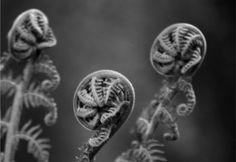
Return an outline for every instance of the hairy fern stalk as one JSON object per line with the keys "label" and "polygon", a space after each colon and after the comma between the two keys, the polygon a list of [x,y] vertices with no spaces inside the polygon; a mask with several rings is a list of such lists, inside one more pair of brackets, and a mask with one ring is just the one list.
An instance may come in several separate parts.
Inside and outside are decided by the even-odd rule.
{"label": "hairy fern stalk", "polygon": [[[15,153],[17,150],[18,144],[20,140],[25,140],[28,144],[27,151],[40,161],[45,162],[49,161],[49,153],[48,149],[51,147],[48,139],[40,137],[43,129],[38,125],[33,125],[32,119],[22,125],[20,124],[22,111],[26,108],[46,107],[50,111],[45,116],[44,120],[47,126],[55,123],[57,118],[57,106],[54,100],[50,95],[51,91],[55,90],[60,81],[60,77],[55,66],[48,56],[42,53],[43,50],[56,45],[56,39],[49,25],[48,19],[44,13],[36,9],[30,9],[19,15],[14,22],[8,34],[8,52],[3,53],[1,57],[0,64],[1,76],[0,83],[1,96],[2,102],[4,101],[3,97],[8,98],[12,97],[12,103],[5,113],[1,113],[1,121],[0,119],[1,130],[0,134],[1,142],[4,142],[4,150],[1,150],[0,162],[9,162],[18,161],[15,158]],[[38,74],[43,76],[39,80]],[[13,70],[16,65],[18,70]]]}
{"label": "hairy fern stalk", "polygon": [[[191,114],[196,104],[196,98],[194,90],[191,83],[192,77],[200,66],[204,58],[206,51],[206,42],[204,36],[199,29],[192,25],[184,23],[177,23],[179,24],[174,24],[164,29],[156,38],[151,48],[150,59],[152,66],[156,72],[164,76],[163,86],[161,87],[160,91],[150,103],[143,111],[137,120],[135,128],[132,132],[136,135],[136,140],[132,142],[132,147],[117,158],[115,162],[162,162],[168,160],[163,156],[164,152],[162,149],[163,145],[158,140],[154,139],[155,132],[160,124],[165,125],[169,130],[169,132],[164,133],[163,138],[170,141],[177,140],[180,135],[178,128],[177,119],[178,116],[183,117]],[[179,93],[183,93],[186,98],[186,103],[182,103],[175,105],[173,102],[173,98]]]}

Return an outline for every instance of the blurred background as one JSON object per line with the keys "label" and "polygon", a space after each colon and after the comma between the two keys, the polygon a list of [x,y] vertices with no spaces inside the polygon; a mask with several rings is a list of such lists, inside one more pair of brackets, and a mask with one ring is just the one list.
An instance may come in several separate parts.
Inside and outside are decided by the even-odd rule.
{"label": "blurred background", "polygon": [[[122,73],[132,82],[136,92],[136,104],[133,113],[127,122],[103,148],[98,154],[96,158],[98,162],[111,162],[119,155],[130,147],[130,141],[135,138],[129,133],[141,111],[150,101],[161,85],[162,76],[158,75],[152,68],[149,61],[149,53],[151,44],[160,31],[167,26],[179,22],[186,22],[197,26],[205,35],[208,47],[206,57],[200,69],[194,77],[193,84],[197,98],[197,104],[194,112],[188,117],[179,119],[180,139],[175,142],[166,142],[161,138],[164,128],[159,128],[155,137],[165,144],[166,156],[169,162],[233,162],[235,155],[235,74],[235,0],[184,0],[180,1],[168,0],[80,0],[73,1],[63,0],[20,0],[1,0],[1,52],[6,51],[7,47],[6,35],[17,15],[26,10],[32,8],[41,9],[48,17],[51,25],[58,40],[57,46],[46,51],[54,62],[61,76],[62,80],[58,88],[53,94],[58,105],[59,116],[57,124],[47,128],[43,123],[43,116],[46,111],[38,109],[24,111],[21,124],[32,117],[34,124],[41,123],[44,129],[43,136],[50,138],[52,146],[50,158],[50,162],[72,162],[77,152],[77,147],[84,143],[92,134],[77,123],[73,113],[72,102],[74,92],[81,79],[91,72],[101,69],[112,69]],[[16,162],[26,162],[33,161],[32,156],[26,154],[26,147],[23,143],[16,155]],[[4,98],[2,98],[2,107],[4,107]]]}

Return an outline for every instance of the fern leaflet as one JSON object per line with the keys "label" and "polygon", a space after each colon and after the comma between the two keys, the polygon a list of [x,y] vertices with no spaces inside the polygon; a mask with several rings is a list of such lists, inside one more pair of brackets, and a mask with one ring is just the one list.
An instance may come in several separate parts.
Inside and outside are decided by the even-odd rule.
{"label": "fern leaflet", "polygon": [[144,146],[140,145],[139,150],[142,152],[141,155],[143,157],[143,161],[146,162],[151,162],[166,161],[166,159],[161,155],[164,154],[164,151],[160,150],[159,148],[164,146],[165,145],[158,143],[160,142],[154,139],[151,139],[149,140],[142,145]]}
{"label": "fern leaflet", "polygon": [[132,148],[127,151],[117,158],[115,162],[163,162],[168,161],[161,155],[164,154],[164,151],[163,151],[158,148],[165,146],[164,145],[159,143],[157,140],[153,139],[148,139],[150,140],[143,142],[145,143],[140,143],[136,141],[133,141],[132,144]]}
{"label": "fern leaflet", "polygon": [[49,108],[49,113],[45,116],[44,120],[47,125],[51,125],[55,123],[57,118],[57,106],[53,98],[50,97],[46,95],[41,91],[40,92],[40,87],[35,87],[34,84],[31,84],[28,91],[23,95],[23,99],[24,103],[27,108],[31,107],[35,107],[42,106]]}
{"label": "fern leaflet", "polygon": [[101,79],[94,77],[93,77],[91,81],[91,84],[92,94],[96,103],[101,107],[103,106],[105,102],[104,99],[104,94],[103,85],[102,87],[103,82],[102,79]]}
{"label": "fern leaflet", "polygon": [[48,144],[49,140],[50,139],[40,138],[39,137],[42,132],[42,130],[39,125],[33,126],[31,126],[32,121],[28,121],[21,129],[20,132],[15,135],[15,138],[16,140],[21,139],[28,141],[28,146],[27,150],[29,154],[30,153],[41,162],[48,162],[49,156],[49,154],[48,149],[52,147]]}
{"label": "fern leaflet", "polygon": [[111,131],[109,128],[101,128],[101,129],[98,133],[93,136],[95,137],[90,138],[88,142],[90,146],[95,147],[97,147],[101,145],[106,141],[109,139]]}

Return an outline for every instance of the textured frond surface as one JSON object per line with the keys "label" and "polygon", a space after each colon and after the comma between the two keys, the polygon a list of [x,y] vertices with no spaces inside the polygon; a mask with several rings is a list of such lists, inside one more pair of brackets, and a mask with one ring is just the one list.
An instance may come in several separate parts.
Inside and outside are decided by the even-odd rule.
{"label": "textured frond surface", "polygon": [[98,133],[93,136],[95,137],[90,138],[88,142],[91,146],[96,147],[100,146],[102,144],[109,139],[109,138],[111,131],[110,129],[106,128],[101,128],[101,129]]}
{"label": "textured frond surface", "polygon": [[198,28],[192,25],[184,23],[177,23],[179,24],[174,24],[166,28],[157,36],[152,45],[150,57],[151,63],[154,69],[160,74],[167,77],[171,76],[175,76],[177,77],[181,75],[186,76],[192,76],[197,71],[201,64],[204,58],[206,51],[206,41],[204,36]]}
{"label": "textured frond surface", "polygon": [[24,94],[23,99],[24,103],[27,108],[31,107],[35,107],[42,106],[49,108],[49,112],[45,117],[44,119],[46,124],[49,125],[51,125],[55,123],[57,118],[57,106],[53,98],[50,97],[46,95],[41,91],[39,87],[36,87],[32,84],[29,88],[29,90]]}
{"label": "textured frond surface", "polygon": [[21,129],[19,133],[15,135],[16,140],[19,139],[27,140],[28,144],[27,150],[29,154],[30,153],[41,162],[48,162],[49,157],[49,153],[48,150],[51,146],[48,144],[49,140],[49,139],[39,137],[42,132],[42,130],[39,125],[33,126],[31,126],[32,121],[28,121]]}
{"label": "textured frond surface", "polygon": [[183,92],[186,98],[187,102],[185,103],[179,104],[177,107],[176,111],[179,116],[183,116],[190,115],[193,111],[195,107],[196,103],[196,98],[195,93],[193,87],[191,83],[186,81],[182,79],[181,78],[178,82],[178,89]]}

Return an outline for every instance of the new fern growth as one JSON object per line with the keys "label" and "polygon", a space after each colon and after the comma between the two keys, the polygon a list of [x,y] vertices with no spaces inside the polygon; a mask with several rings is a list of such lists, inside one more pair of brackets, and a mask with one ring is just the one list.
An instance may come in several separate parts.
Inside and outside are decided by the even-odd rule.
{"label": "new fern growth", "polygon": [[111,70],[101,70],[90,74],[83,79],[78,86],[75,92],[73,103],[74,113],[77,119],[83,126],[89,130],[95,131],[95,133],[84,145],[79,148],[80,153],[76,161],[79,162],[88,162],[93,161],[96,154],[102,147],[114,134],[128,118],[132,111],[134,106],[135,98],[134,90],[132,85],[126,77],[119,73]]}
{"label": "new fern growth", "polygon": [[[30,120],[21,126],[20,124],[22,111],[26,108],[44,107],[48,108],[49,113],[45,115],[44,121],[47,125],[51,125],[55,123],[57,118],[57,106],[54,100],[51,96],[51,91],[55,90],[60,81],[60,77],[55,66],[48,56],[42,53],[44,49],[55,46],[57,42],[52,30],[49,25],[48,19],[44,13],[36,9],[30,9],[19,15],[14,22],[13,25],[8,34],[8,52],[5,52],[1,57],[0,64],[1,76],[0,85],[1,95],[5,95],[6,98],[13,96],[12,104],[1,117],[1,140],[5,145],[4,150],[1,150],[1,162],[9,162],[18,161],[15,158],[15,154],[19,140],[24,140],[28,142],[28,147],[27,151],[40,161],[47,162],[49,158],[49,139],[41,138],[42,129],[39,125],[33,126],[32,124],[32,120]],[[17,65],[19,67],[17,72],[11,68]],[[44,76],[40,78],[35,76],[39,74]]]}
{"label": "new fern growth", "polygon": [[[155,40],[151,48],[150,59],[152,66],[156,71],[164,77],[163,85],[159,93],[142,112],[140,117],[137,120],[136,125],[133,131],[137,138],[137,140],[133,141],[131,149],[130,149],[119,156],[116,160],[116,162],[157,162],[166,161],[166,159],[163,155],[162,147],[164,146],[154,139],[154,134],[159,124],[165,125],[170,131],[163,134],[164,140],[177,140],[180,135],[177,123],[177,117],[190,115],[196,104],[196,97],[191,82],[192,77],[200,66],[204,58],[206,51],[206,41],[201,31],[192,25],[184,23],[180,23],[169,26],[160,33]],[[182,92],[186,98],[186,103],[181,103],[177,105],[174,105],[173,100],[176,94]]]}

